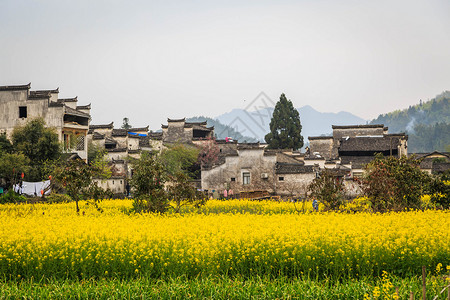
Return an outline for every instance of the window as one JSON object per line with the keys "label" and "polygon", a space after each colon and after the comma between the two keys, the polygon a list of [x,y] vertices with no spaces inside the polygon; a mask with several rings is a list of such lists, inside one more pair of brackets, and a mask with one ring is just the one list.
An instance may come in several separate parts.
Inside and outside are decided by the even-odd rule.
{"label": "window", "polygon": [[85,148],[85,136],[83,135],[79,135],[77,139],[77,143],[76,148],[77,151],[83,151]]}
{"label": "window", "polygon": [[244,172],[243,175],[243,184],[246,185],[250,184],[250,173],[248,172]]}
{"label": "window", "polygon": [[235,176],[234,178],[233,176],[231,179],[232,182],[235,182],[236,180]]}
{"label": "window", "polygon": [[279,177],[278,180],[280,181],[284,181],[284,177]]}
{"label": "window", "polygon": [[27,118],[27,106],[20,106],[19,109],[19,118]]}

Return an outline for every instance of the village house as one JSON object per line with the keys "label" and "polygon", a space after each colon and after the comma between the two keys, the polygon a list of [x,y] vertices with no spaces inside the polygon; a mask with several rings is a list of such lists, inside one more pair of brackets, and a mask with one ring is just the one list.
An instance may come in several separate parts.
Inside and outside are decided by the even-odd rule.
{"label": "village house", "polygon": [[420,166],[421,170],[433,175],[438,175],[450,170],[450,153],[446,152],[441,152],[436,151],[429,153],[413,153],[409,156],[413,156],[416,158],[421,160]]}
{"label": "village house", "polygon": [[310,144],[305,163],[309,164],[318,163],[323,169],[327,163],[329,167],[334,166],[343,166],[351,170],[347,177],[358,177],[362,176],[364,166],[371,161],[372,161],[376,153],[381,153],[386,156],[391,156],[400,157],[407,154],[407,142],[408,136],[403,133],[393,134],[388,134],[388,128],[382,125],[366,125],[332,126],[333,132],[332,136],[308,137]]}
{"label": "village house", "polygon": [[210,139],[214,138],[214,127],[207,127],[207,122],[186,122],[185,118],[181,119],[171,119],[167,119],[168,125],[161,125],[162,131],[162,137],[163,143],[182,143],[187,144],[196,143],[200,143],[204,140]]}
{"label": "village house", "polygon": [[292,151],[270,150],[266,148],[267,144],[255,143],[246,143],[240,144],[235,141],[229,142],[218,141],[218,144],[221,151],[218,162],[215,165],[202,168],[201,177],[202,188],[211,192],[214,190],[220,191],[232,189],[235,194],[254,196],[255,195],[264,195],[299,196],[306,192],[307,183],[311,181],[315,176],[315,166],[306,166],[304,162],[299,158],[292,154]]}
{"label": "village house", "polygon": [[126,192],[127,178],[131,177],[131,168],[128,163],[129,157],[135,158],[139,158],[142,150],[159,152],[163,149],[162,132],[154,132],[150,131],[148,126],[145,127],[125,129],[115,129],[113,121],[108,124],[90,125],[88,133],[88,143],[95,147],[106,151],[106,157],[111,168],[112,174],[111,178],[104,180],[96,180],[97,184],[102,188],[111,190],[117,196],[124,195]]}
{"label": "village house", "polygon": [[30,120],[36,118],[43,118],[47,126],[55,129],[59,139],[63,143],[65,151],[69,153],[75,153],[82,159],[87,160],[87,134],[91,118],[90,113],[91,105],[79,106],[77,97],[71,98],[59,98],[59,89],[31,91],[31,83],[26,85],[0,86],[0,127],[0,132],[6,133],[9,138],[14,128],[25,124]]}

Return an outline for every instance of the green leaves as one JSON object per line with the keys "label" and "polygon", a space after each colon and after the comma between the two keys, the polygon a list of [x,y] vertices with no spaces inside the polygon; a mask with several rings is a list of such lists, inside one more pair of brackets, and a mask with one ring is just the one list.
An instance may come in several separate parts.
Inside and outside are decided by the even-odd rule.
{"label": "green leaves", "polygon": [[266,142],[269,144],[268,147],[274,149],[292,149],[296,150],[303,147],[303,138],[301,135],[302,128],[298,111],[293,106],[292,102],[286,98],[285,94],[281,94],[280,99],[276,104],[270,124],[270,132],[265,137]]}

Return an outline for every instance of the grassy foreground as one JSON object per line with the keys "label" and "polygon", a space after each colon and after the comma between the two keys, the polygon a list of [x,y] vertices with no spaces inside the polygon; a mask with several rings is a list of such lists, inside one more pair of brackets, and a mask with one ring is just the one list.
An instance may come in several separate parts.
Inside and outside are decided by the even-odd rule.
{"label": "grassy foreground", "polygon": [[[22,281],[6,281],[0,282],[0,299],[7,299],[107,299],[262,299],[409,299],[411,291],[416,299],[422,299],[422,285],[420,277],[413,277],[405,279],[389,276],[375,281],[367,279],[340,281],[333,282],[326,280],[321,281],[309,280],[298,280],[290,278],[264,279],[257,277],[248,280],[226,277],[216,277],[186,280],[185,278],[175,278],[167,280],[154,280],[143,278],[128,280],[111,279],[71,281],[67,280],[42,280],[38,282],[32,280]],[[440,294],[444,280],[430,276],[427,280],[427,299],[432,299],[436,296],[440,299],[447,299],[447,290]],[[398,294],[395,290],[398,286]]]}

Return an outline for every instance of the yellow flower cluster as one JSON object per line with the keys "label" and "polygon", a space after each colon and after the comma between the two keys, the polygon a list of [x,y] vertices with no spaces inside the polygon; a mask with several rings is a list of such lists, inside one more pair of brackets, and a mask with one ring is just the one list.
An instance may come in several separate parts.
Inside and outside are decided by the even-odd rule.
{"label": "yellow flower cluster", "polygon": [[215,275],[264,276],[298,276],[348,278],[379,275],[383,269],[398,274],[413,274],[423,266],[450,265],[450,214],[444,211],[421,211],[381,214],[359,213],[353,214],[327,213],[299,213],[299,203],[263,201],[211,201],[198,211],[188,207],[182,215],[130,214],[131,200],[106,200],[101,203],[102,213],[84,203],[81,204],[81,213],[77,215],[73,204],[0,205],[0,275],[14,278],[45,277],[68,278],[105,277],[135,277],[139,276],[160,277]]}

